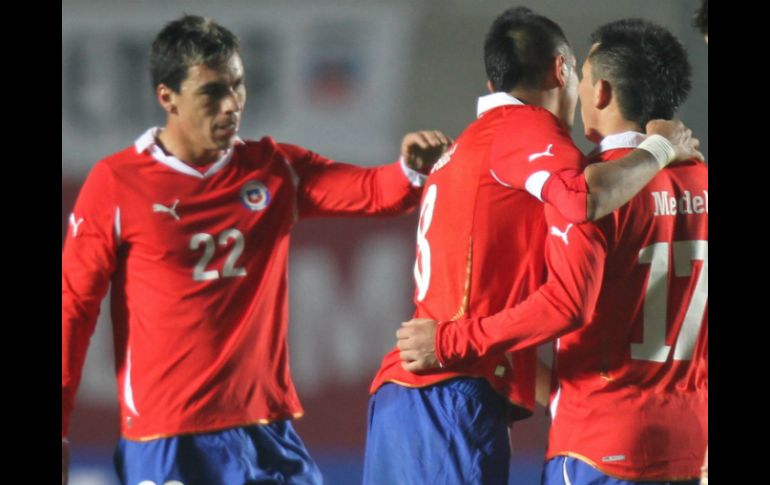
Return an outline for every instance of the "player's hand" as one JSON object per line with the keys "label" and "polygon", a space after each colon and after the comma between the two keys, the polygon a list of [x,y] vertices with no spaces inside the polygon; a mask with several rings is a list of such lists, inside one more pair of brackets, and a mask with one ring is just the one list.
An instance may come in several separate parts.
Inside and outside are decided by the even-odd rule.
{"label": "player's hand", "polygon": [[705,455],[704,462],[701,468],[701,476],[700,485],[708,485],[708,449],[707,447]]}
{"label": "player's hand", "polygon": [[68,474],[69,452],[69,445],[66,440],[62,439],[62,485],[66,485],[68,481]]}
{"label": "player's hand", "polygon": [[400,351],[400,356],[402,360],[402,366],[406,371],[417,372],[432,369],[439,368],[440,364],[435,354],[435,338],[437,322],[433,320],[420,318],[416,318],[406,322],[403,322],[401,327],[396,334],[398,340],[396,345]]}
{"label": "player's hand", "polygon": [[401,149],[401,154],[406,164],[412,169],[427,174],[448,147],[452,144],[453,140],[441,132],[434,130],[424,130],[406,134],[402,140]]}
{"label": "player's hand", "polygon": [[694,159],[705,160],[702,154],[699,150],[700,143],[698,139],[692,135],[692,131],[679,120],[664,120],[658,119],[649,121],[646,126],[646,133],[649,135],[657,134],[663,136],[671,143],[674,148],[676,156],[675,160],[680,161]]}

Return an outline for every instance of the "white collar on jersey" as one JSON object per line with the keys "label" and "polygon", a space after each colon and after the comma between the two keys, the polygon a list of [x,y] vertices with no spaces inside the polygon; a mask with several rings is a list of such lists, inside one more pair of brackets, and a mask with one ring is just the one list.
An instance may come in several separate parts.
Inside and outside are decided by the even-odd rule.
{"label": "white collar on jersey", "polygon": [[647,138],[645,134],[633,131],[627,131],[625,132],[609,135],[603,139],[601,141],[593,151],[592,155],[615,149],[626,148],[636,148],[639,144]]}
{"label": "white collar on jersey", "polygon": [[494,108],[506,105],[524,105],[524,103],[516,98],[505,92],[498,92],[479,97],[477,104],[477,117],[481,117],[482,114]]}
{"label": "white collar on jersey", "polygon": [[[233,148],[229,149],[224,155],[207,169],[205,173],[201,173],[194,168],[171,155],[167,155],[157,143],[156,138],[160,131],[160,127],[152,127],[145,132],[135,141],[134,145],[137,153],[141,153],[147,150],[154,159],[163,164],[179,172],[202,179],[212,176],[226,166],[232,158]],[[244,143],[241,138],[236,137],[236,144]]]}

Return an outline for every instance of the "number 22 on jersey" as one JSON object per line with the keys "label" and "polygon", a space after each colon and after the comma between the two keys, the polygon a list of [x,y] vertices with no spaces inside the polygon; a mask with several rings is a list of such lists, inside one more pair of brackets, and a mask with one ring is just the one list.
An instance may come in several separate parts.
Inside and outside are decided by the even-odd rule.
{"label": "number 22 on jersey", "polygon": [[[210,234],[206,233],[197,233],[191,239],[189,245],[189,249],[194,250],[198,250],[202,244],[204,247],[204,252],[193,270],[193,281],[204,281],[216,279],[220,278],[220,272],[215,269],[206,270],[206,267],[214,256],[216,248],[214,237]],[[237,277],[246,276],[246,269],[235,265],[244,248],[244,235],[238,230],[233,228],[223,231],[219,236],[219,246],[226,247],[230,239],[234,240],[234,244],[227,257],[221,273],[221,277]]]}

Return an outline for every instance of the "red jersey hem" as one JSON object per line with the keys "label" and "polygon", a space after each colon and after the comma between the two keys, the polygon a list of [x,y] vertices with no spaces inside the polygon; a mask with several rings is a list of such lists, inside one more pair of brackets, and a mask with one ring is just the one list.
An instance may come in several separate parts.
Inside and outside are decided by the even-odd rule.
{"label": "red jersey hem", "polygon": [[561,451],[559,452],[549,453],[545,456],[547,461],[558,456],[565,456],[577,459],[596,469],[609,477],[621,480],[638,481],[677,481],[690,480],[700,478],[700,474],[683,476],[642,476],[641,474],[635,475],[622,475],[610,472],[606,469],[587,457],[581,454],[569,451]]}
{"label": "red jersey hem", "polygon": [[[451,379],[462,378],[480,378],[486,380],[495,392],[505,399],[510,404],[519,408],[530,417],[533,413],[533,410],[521,403],[512,399],[508,396],[503,394],[497,389],[492,384],[486,377],[479,375],[453,375],[451,376],[444,376],[437,380],[422,384],[411,384],[394,379],[386,379],[379,383],[378,386],[370,391],[370,395],[373,395],[383,385],[387,383],[392,383],[409,388],[422,388],[434,385]],[[520,420],[524,418],[516,418]]]}
{"label": "red jersey hem", "polygon": [[211,427],[199,428],[181,428],[175,431],[142,436],[131,436],[121,430],[121,437],[128,440],[142,442],[165,438],[174,437],[184,435],[200,434],[221,431],[226,429],[253,425],[257,424],[262,425],[269,424],[278,421],[290,419],[297,419],[303,416],[305,412],[300,412],[269,418],[261,418],[249,421],[242,421],[226,424],[216,425]]}

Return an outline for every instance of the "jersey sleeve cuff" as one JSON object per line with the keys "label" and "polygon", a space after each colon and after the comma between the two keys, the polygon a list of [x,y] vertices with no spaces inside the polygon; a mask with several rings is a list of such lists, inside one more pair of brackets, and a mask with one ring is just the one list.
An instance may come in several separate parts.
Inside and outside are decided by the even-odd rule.
{"label": "jersey sleeve cuff", "polygon": [[421,173],[409,167],[406,163],[403,156],[399,158],[399,163],[401,167],[403,173],[409,181],[410,185],[413,187],[423,187],[427,179],[427,175]]}
{"label": "jersey sleeve cuff", "polygon": [[444,321],[437,324],[434,342],[434,351],[436,358],[439,363],[440,368],[445,368],[450,364],[449,359],[445,351],[450,346],[446,340],[452,336],[445,331],[451,327],[453,322],[449,321]]}

